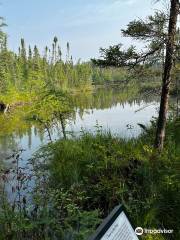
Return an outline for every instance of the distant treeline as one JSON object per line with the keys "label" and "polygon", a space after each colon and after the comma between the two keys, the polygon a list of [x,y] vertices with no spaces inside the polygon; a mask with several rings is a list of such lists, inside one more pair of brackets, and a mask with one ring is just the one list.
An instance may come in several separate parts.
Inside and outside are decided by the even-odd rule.
{"label": "distant treeline", "polygon": [[10,86],[14,86],[20,90],[26,87],[30,88],[34,82],[42,81],[55,87],[68,88],[72,87],[77,87],[82,84],[85,85],[90,83],[91,70],[91,66],[86,63],[78,63],[74,65],[72,59],[69,55],[69,44],[67,44],[67,52],[66,61],[62,61],[62,55],[60,47],[58,45],[58,41],[56,37],[54,39],[51,51],[48,47],[45,48],[43,56],[40,54],[39,49],[35,45],[33,49],[29,46],[28,51],[26,47],[24,39],[21,39],[21,44],[18,53],[15,53],[9,50],[7,46],[7,37],[5,37],[1,44],[0,53],[0,57],[1,61],[0,66],[0,91],[6,91]]}
{"label": "distant treeline", "polygon": [[[10,51],[7,45],[7,36],[5,35],[1,38],[0,49],[0,93],[6,92],[9,88],[14,87],[18,90],[22,90],[26,89],[30,90],[40,82],[50,86],[56,89],[61,89],[66,90],[71,89],[78,89],[83,90],[91,88],[93,84],[115,83],[120,82],[125,82],[136,77],[133,73],[125,68],[102,68],[96,67],[90,62],[79,62],[74,63],[71,55],[70,54],[70,47],[68,42],[67,45],[66,58],[62,60],[62,52],[60,46],[59,46],[57,37],[54,37],[53,43],[51,49],[46,46],[42,55],[37,46],[27,48],[24,39],[21,39],[21,43],[17,53]],[[145,79],[149,75],[152,80],[158,76],[159,76],[159,70],[154,68],[146,68],[146,70],[140,71],[135,75],[138,80],[140,76]]]}

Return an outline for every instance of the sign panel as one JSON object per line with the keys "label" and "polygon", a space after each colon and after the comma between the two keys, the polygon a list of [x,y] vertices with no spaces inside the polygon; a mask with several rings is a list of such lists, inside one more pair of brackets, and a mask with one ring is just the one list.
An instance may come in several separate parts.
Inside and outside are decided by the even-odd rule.
{"label": "sign panel", "polygon": [[95,234],[90,240],[138,240],[138,238],[127,216],[122,207],[123,206],[117,206],[111,213],[104,221],[97,230],[97,231]]}

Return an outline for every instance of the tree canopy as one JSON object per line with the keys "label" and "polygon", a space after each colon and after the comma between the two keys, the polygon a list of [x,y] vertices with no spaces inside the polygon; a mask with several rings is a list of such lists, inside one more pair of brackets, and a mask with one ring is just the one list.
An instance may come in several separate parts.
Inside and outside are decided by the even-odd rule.
{"label": "tree canopy", "polygon": [[[103,67],[112,66],[117,67],[124,66],[128,66],[133,67],[143,63],[153,64],[154,62],[163,64],[164,60],[165,46],[167,42],[168,30],[168,21],[169,19],[168,14],[160,11],[156,11],[154,15],[148,16],[145,20],[137,19],[132,21],[128,24],[126,29],[121,30],[123,37],[129,37],[137,41],[141,41],[144,46],[143,51],[138,51],[135,46],[131,46],[127,49],[123,49],[123,45],[121,44],[115,45],[110,47],[106,49],[104,48],[100,48],[100,59],[92,59],[92,61],[95,65]],[[179,33],[177,30],[177,36]]]}

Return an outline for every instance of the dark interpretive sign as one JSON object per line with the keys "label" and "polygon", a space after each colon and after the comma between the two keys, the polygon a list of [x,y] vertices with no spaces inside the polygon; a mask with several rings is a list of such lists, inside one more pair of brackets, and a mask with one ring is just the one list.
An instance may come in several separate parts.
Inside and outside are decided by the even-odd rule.
{"label": "dark interpretive sign", "polygon": [[120,205],[121,206],[117,206],[109,215],[99,227],[96,232],[89,240],[138,240],[138,238],[122,206]]}

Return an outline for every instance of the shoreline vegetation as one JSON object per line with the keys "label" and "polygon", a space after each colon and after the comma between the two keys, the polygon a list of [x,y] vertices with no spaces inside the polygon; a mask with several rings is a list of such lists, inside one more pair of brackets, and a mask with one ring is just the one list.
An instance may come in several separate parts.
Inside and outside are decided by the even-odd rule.
{"label": "shoreline vegetation", "polygon": [[[160,154],[153,149],[153,138],[155,130],[155,122],[152,122],[152,126],[136,139],[126,140],[114,136],[109,132],[103,132],[102,128],[97,125],[97,131],[95,135],[87,132],[82,132],[81,136],[70,139],[59,140],[42,147],[29,161],[28,166],[33,172],[21,168],[21,151],[14,153],[10,160],[16,164],[12,168],[3,170],[2,181],[2,187],[9,184],[12,189],[12,194],[17,195],[13,202],[7,201],[5,193],[1,202],[0,221],[1,239],[67,239],[88,239],[102,219],[110,212],[112,208],[120,202],[124,204],[128,211],[132,219],[138,226],[142,226],[148,228],[165,228],[174,230],[173,239],[178,239],[179,235],[179,193],[179,153],[180,120],[173,121],[169,118],[167,132],[170,133],[165,144],[165,150]],[[27,187],[30,180],[33,180],[35,185],[31,190]],[[15,176],[15,182],[13,183],[9,180],[11,175]],[[164,239],[162,234],[154,238],[159,240]],[[152,239],[150,235],[145,235],[143,239]],[[19,186],[17,189],[13,186]]]}
{"label": "shoreline vegetation", "polygon": [[[0,56],[3,61],[3,66],[0,66],[3,70],[0,75],[0,112],[6,112],[14,107],[32,103],[39,95],[45,91],[60,91],[70,96],[75,96],[80,94],[93,93],[96,89],[106,87],[121,87],[122,91],[127,88],[132,87],[138,88],[138,92],[144,94],[156,94],[160,95],[162,80],[161,67],[151,66],[139,67],[135,71],[126,67],[106,67],[104,68],[95,66],[90,62],[80,62],[74,63],[72,57],[69,60],[69,43],[67,46],[66,60],[62,60],[62,55],[60,48],[57,44],[58,40],[55,36],[52,50],[46,47],[46,53],[41,56],[36,46],[35,46],[33,52],[29,46],[29,51],[27,54],[24,40],[22,39],[18,54],[9,51],[6,45],[1,47]],[[172,83],[171,94],[174,96],[179,95],[179,88],[176,82],[179,67],[178,66],[174,74],[174,80]],[[57,56],[57,47],[59,51]],[[55,40],[56,41],[56,47],[55,48]],[[5,39],[5,44],[7,44]]]}
{"label": "shoreline vegetation", "polygon": [[[179,119],[173,118],[168,120],[168,125],[165,150],[160,154],[153,147],[153,137],[155,133],[155,120],[150,129],[140,123],[144,133],[136,139],[127,140],[113,136],[110,132],[105,133],[98,125],[95,135],[82,131],[81,136],[69,139],[65,129],[66,121],[73,118],[75,108],[83,106],[84,100],[89,107],[92,101],[98,101],[98,97],[92,100],[92,96],[102,89],[107,89],[110,96],[102,94],[101,98],[108,99],[109,103],[116,93],[114,89],[121,89],[121,96],[117,96],[117,102],[132,100],[140,95],[147,97],[156,95],[159,99],[161,84],[161,71],[151,66],[135,72],[124,68],[98,68],[89,63],[73,63],[72,58],[65,61],[59,60],[60,56],[55,58],[55,45],[51,56],[41,57],[36,46],[27,56],[24,40],[22,40],[18,56],[4,48],[1,52],[7,72],[1,70],[1,92],[0,103],[2,128],[1,132],[11,134],[18,129],[19,123],[24,130],[32,123],[39,126],[47,131],[50,143],[44,146],[29,160],[28,169],[20,167],[23,162],[21,156],[24,149],[15,151],[9,158],[14,167],[1,166],[1,183],[0,224],[1,240],[20,239],[66,239],[85,240],[91,235],[102,220],[119,202],[123,203],[127,209],[133,221],[136,225],[148,228],[174,228],[174,239],[179,239],[179,217],[177,213],[179,208],[179,176],[178,172],[179,160]],[[60,122],[63,139],[53,142],[50,129],[56,121]],[[14,197],[13,203],[9,198],[6,191],[7,187]],[[147,235],[143,239],[152,240],[152,235]],[[156,239],[163,240],[163,236],[159,235]],[[178,92],[174,90],[174,94]]]}
{"label": "shoreline vegetation", "polygon": [[[180,239],[180,177],[179,173],[180,165],[180,128],[179,105],[179,87],[180,59],[179,42],[180,30],[176,31],[176,26],[179,4],[179,0],[172,0],[170,16],[163,12],[157,12],[152,16],[148,16],[146,20],[135,20],[129,23],[126,30],[122,30],[123,36],[144,42],[147,46],[139,53],[133,45],[125,50],[121,44],[111,46],[107,49],[100,48],[101,57],[87,62],[74,62],[70,52],[70,44],[67,43],[66,54],[62,53],[58,38],[54,37],[51,48],[45,47],[42,55],[37,46],[27,46],[23,38],[17,53],[8,49],[7,36],[1,30],[4,23],[0,25],[0,138],[6,142],[6,155],[0,163],[0,240],[87,240],[97,227],[113,208],[120,203],[124,204],[135,226],[141,226],[148,229],[173,229],[173,235],[142,235],[143,240],[164,240],[169,239],[176,240]],[[66,129],[67,122],[75,119],[77,109],[80,116],[88,109],[101,109],[110,108],[114,105],[141,101],[141,95],[144,99],[151,98],[152,102],[157,99],[161,101],[159,120],[153,118],[149,127],[138,122],[138,127],[142,128],[142,134],[135,138],[125,139],[111,134],[111,130],[105,131],[97,124],[95,133],[82,130],[70,137]],[[24,148],[19,147],[14,136],[17,132],[21,138],[28,130],[31,137],[32,126],[38,126],[43,131],[47,133],[49,143],[44,145],[32,155],[26,165],[23,159]],[[55,125],[62,136],[53,141],[51,131]],[[176,103],[169,104],[169,93],[177,98]],[[10,149],[8,144],[12,144],[15,150]],[[32,140],[30,136],[29,141],[30,145]]]}
{"label": "shoreline vegetation", "polygon": [[53,39],[52,50],[45,46],[44,54],[41,55],[37,47],[32,48],[29,46],[27,51],[24,39],[21,39],[21,44],[19,48],[19,52],[15,53],[9,50],[8,49],[6,35],[1,43],[0,57],[2,61],[0,65],[0,110],[2,111],[7,108],[3,105],[15,105],[22,102],[31,102],[33,97],[38,97],[39,93],[43,92],[45,88],[55,91],[62,91],[70,95],[74,94],[90,92],[97,86],[109,86],[116,85],[128,86],[137,85],[142,91],[147,90],[152,90],[157,87],[159,88],[161,84],[161,70],[156,67],[148,66],[143,68],[139,67],[137,71],[130,70],[126,67],[122,67],[118,68],[114,67],[100,68],[95,66],[90,62],[79,62],[74,63],[73,59],[70,55],[70,47],[69,43],[67,44],[66,59],[62,59],[62,54],[60,46],[59,47],[57,37]]}
{"label": "shoreline vegetation", "polygon": [[[6,35],[3,36],[0,51],[0,57],[2,61],[0,65],[0,112],[7,112],[13,106],[18,106],[30,103],[39,98],[39,95],[45,91],[56,92],[64,92],[67,96],[84,94],[92,92],[97,88],[106,87],[122,86],[122,89],[132,87],[138,88],[139,93],[156,94],[160,94],[162,82],[162,72],[161,65],[151,65],[138,66],[135,70],[126,66],[116,67],[97,67],[91,62],[82,62],[79,60],[75,63],[70,53],[70,46],[68,42],[64,60],[63,54],[59,45],[57,37],[54,37],[52,48],[45,47],[43,55],[36,46],[27,48],[24,39],[21,39],[21,42],[18,53],[11,52],[8,48]],[[175,95],[179,95],[178,76],[180,67],[178,63],[173,73],[173,79],[172,83],[171,94]]]}

